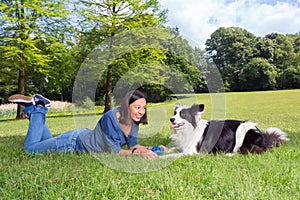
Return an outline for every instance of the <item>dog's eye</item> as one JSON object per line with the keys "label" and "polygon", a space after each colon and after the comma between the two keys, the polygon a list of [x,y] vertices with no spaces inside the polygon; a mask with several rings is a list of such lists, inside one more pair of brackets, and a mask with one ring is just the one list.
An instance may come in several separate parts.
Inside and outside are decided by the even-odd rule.
{"label": "dog's eye", "polygon": [[184,112],[180,112],[180,115],[183,119],[186,115]]}

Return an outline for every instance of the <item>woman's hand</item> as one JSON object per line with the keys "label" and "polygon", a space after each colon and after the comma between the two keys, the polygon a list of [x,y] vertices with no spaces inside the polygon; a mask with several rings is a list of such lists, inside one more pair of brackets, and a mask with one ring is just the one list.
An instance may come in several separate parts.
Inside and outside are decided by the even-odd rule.
{"label": "woman's hand", "polygon": [[[133,153],[131,154],[136,155],[141,155],[143,158],[148,159],[154,159],[158,157],[158,155],[151,150],[152,148],[153,147],[146,146],[136,145],[132,150]],[[164,152],[168,152],[168,148],[162,145],[160,145],[158,146],[162,148]]]}
{"label": "woman's hand", "polygon": [[165,151],[163,152],[168,152],[170,150],[168,148],[162,145],[159,145],[159,147],[160,147]]}
{"label": "woman's hand", "polygon": [[144,148],[137,148],[133,151],[133,155],[140,155],[145,159],[154,159],[158,157],[154,152],[148,149],[143,147]]}
{"label": "woman's hand", "polygon": [[[138,149],[136,148],[142,148],[150,150],[154,147],[149,146],[145,146],[137,145],[132,148],[134,148]],[[159,145],[159,147],[160,147],[165,151],[163,152],[167,152],[170,150],[168,148],[163,145]]]}

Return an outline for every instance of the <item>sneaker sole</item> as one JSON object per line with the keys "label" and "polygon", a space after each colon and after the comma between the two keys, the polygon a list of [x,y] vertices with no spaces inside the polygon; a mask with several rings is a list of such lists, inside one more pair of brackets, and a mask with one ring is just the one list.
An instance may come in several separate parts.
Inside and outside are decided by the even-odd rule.
{"label": "sneaker sole", "polygon": [[11,96],[7,99],[11,102],[14,103],[24,102],[25,103],[33,103],[33,101],[32,97],[27,96],[19,94],[16,94]]}

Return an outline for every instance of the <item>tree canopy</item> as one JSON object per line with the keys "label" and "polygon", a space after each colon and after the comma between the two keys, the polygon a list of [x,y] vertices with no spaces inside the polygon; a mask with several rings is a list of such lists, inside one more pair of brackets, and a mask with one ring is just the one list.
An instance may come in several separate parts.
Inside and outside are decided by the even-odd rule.
{"label": "tree canopy", "polygon": [[[138,0],[134,1],[128,0],[113,0],[91,1],[86,1],[82,0],[78,2],[80,7],[79,14],[83,20],[80,24],[86,29],[91,31],[84,32],[83,34],[89,34],[89,39],[93,39],[95,48],[102,40],[107,41],[107,47],[111,49],[119,43],[114,36],[122,32],[148,27],[159,27],[166,19],[166,12],[160,8],[157,0]],[[119,66],[115,64],[109,64],[107,67],[105,87],[105,112],[112,108],[113,73]],[[118,58],[111,57],[115,54],[111,53],[109,57],[114,60]],[[109,40],[105,39],[109,38]]]}
{"label": "tree canopy", "polygon": [[[1,26],[0,37],[0,51],[2,56],[4,69],[9,67],[15,79],[18,75],[17,81],[18,85],[17,92],[24,95],[26,86],[31,90],[26,92],[29,94],[36,91],[41,91],[41,89],[30,76],[45,82],[45,77],[55,77],[55,75],[60,66],[55,64],[62,61],[59,59],[65,56],[61,53],[66,51],[64,43],[63,45],[65,34],[67,31],[68,26],[67,16],[68,10],[65,9],[63,1],[59,0],[54,1],[28,0],[5,0],[0,3],[0,22]],[[21,117],[21,107],[18,107],[18,111],[17,118]]]}
{"label": "tree canopy", "polygon": [[[73,101],[74,90],[81,99],[91,98],[101,105],[105,105],[105,111],[112,109],[112,95],[121,85],[127,89],[138,87],[146,91],[150,101],[156,102],[168,99],[172,93],[184,93],[188,91],[199,92],[221,92],[223,85],[227,91],[243,91],[281,89],[300,88],[300,33],[286,35],[275,33],[271,33],[263,37],[258,37],[243,28],[235,27],[221,27],[215,31],[205,43],[206,49],[195,48],[181,35],[178,28],[165,27],[168,12],[161,7],[158,0],[99,0],[95,1],[77,0],[68,1],[56,0],[3,0],[0,4],[0,58],[1,62],[0,75],[0,103],[6,103],[9,95],[16,93],[30,95],[37,93],[43,94],[51,99]],[[219,78],[214,75],[218,73],[222,76],[221,85]],[[79,73],[83,73],[82,79],[77,82]],[[83,65],[87,67],[86,71],[81,69]],[[94,75],[88,76],[89,69]],[[22,110],[18,109],[18,118]]]}
{"label": "tree canopy", "polygon": [[222,75],[227,91],[263,90],[272,89],[280,89],[289,88],[293,85],[298,85],[290,82],[298,82],[298,78],[289,79],[285,78],[285,74],[291,77],[290,73],[292,68],[294,73],[295,78],[299,74],[298,67],[300,65],[298,52],[299,46],[299,34],[291,35],[285,35],[273,33],[265,36],[266,37],[257,37],[246,30],[238,27],[233,27],[225,28],[221,27],[212,34],[210,38],[206,42],[206,49]]}

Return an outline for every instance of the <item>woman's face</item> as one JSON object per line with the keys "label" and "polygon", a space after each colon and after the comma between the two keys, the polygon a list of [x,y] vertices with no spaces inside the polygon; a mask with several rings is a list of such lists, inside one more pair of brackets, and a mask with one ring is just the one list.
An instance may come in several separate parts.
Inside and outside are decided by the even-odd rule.
{"label": "woman's face", "polygon": [[138,122],[139,122],[145,113],[146,111],[146,99],[144,98],[140,98],[129,105],[129,112],[132,120]]}

